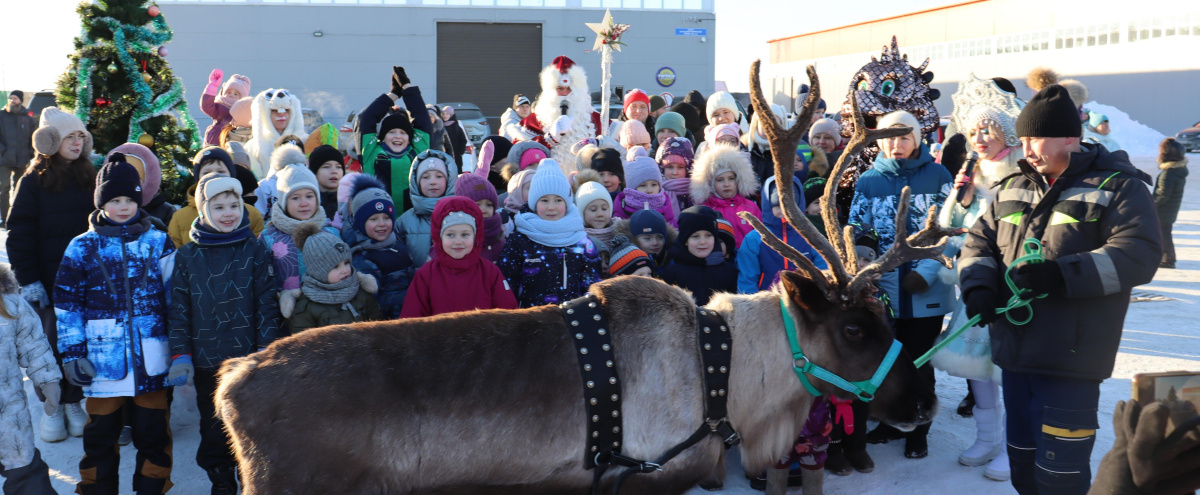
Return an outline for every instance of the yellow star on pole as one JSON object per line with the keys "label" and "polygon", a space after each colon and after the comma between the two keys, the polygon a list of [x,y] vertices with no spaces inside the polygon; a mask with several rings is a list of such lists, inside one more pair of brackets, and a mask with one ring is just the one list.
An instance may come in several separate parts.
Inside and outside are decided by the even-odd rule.
{"label": "yellow star on pole", "polygon": [[601,22],[597,23],[584,23],[598,35],[592,50],[595,51],[600,49],[606,44],[612,46],[616,51],[621,51],[621,46],[620,37],[628,28],[629,24],[614,24],[610,11],[606,10],[605,16]]}

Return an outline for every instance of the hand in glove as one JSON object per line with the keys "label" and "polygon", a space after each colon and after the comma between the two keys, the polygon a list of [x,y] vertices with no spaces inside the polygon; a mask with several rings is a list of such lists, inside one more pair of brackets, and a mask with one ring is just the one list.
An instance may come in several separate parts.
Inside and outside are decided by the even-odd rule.
{"label": "hand in glove", "polygon": [[194,374],[194,368],[191,356],[183,355],[173,360],[169,370],[166,382],[166,386],[180,386],[193,384]]}
{"label": "hand in glove", "polygon": [[404,87],[410,84],[411,82],[406,74],[405,69],[400,66],[393,66],[393,73],[391,81],[391,93],[398,96],[402,95]]}
{"label": "hand in glove", "polygon": [[213,69],[209,76],[208,83],[205,88],[203,94],[210,95],[217,95],[223,76],[223,71],[220,69]]}
{"label": "hand in glove", "polygon": [[31,305],[38,309],[44,309],[50,307],[50,300],[42,282],[38,281],[21,287],[21,296]]}
{"label": "hand in glove", "polygon": [[61,390],[60,383],[57,379],[53,381],[44,383],[40,387],[41,392],[45,398],[44,403],[44,410],[46,415],[50,415],[58,408],[61,397]]}
{"label": "hand in glove", "polygon": [[1012,280],[1017,287],[1033,291],[1033,295],[1048,294],[1060,291],[1065,283],[1059,266],[1056,261],[1049,260],[1039,263],[1023,263],[1013,271]]}
{"label": "hand in glove", "polygon": [[1000,307],[1000,299],[995,291],[987,287],[977,287],[964,294],[964,303],[968,317],[980,316],[980,321],[979,326],[983,326],[989,324],[996,319],[997,315],[995,310]]}
{"label": "hand in glove", "polygon": [[66,377],[71,384],[82,387],[91,385],[93,378],[97,375],[94,367],[87,358],[81,358],[63,364]]}
{"label": "hand in glove", "polygon": [[929,285],[921,274],[917,272],[910,272],[905,277],[903,281],[903,287],[907,292],[917,294],[923,293],[929,289]]}
{"label": "hand in glove", "polygon": [[479,157],[476,163],[476,169],[475,173],[486,179],[489,176],[491,168],[491,161],[494,155],[494,144],[491,140],[483,142],[480,152]]}
{"label": "hand in glove", "polygon": [[1113,418],[1115,438],[1113,447],[1104,457],[1097,471],[1096,479],[1088,493],[1092,495],[1108,495],[1173,494],[1188,493],[1200,487],[1200,423],[1192,422],[1190,427],[1177,431],[1164,440],[1164,435],[1169,408],[1159,402],[1143,408],[1134,401],[1117,403]]}

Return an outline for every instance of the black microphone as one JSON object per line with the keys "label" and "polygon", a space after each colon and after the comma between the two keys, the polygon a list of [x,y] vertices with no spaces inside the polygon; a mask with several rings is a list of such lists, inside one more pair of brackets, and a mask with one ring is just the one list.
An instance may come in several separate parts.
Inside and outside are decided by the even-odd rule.
{"label": "black microphone", "polygon": [[[970,151],[968,155],[966,163],[963,166],[963,174],[969,183],[972,180],[973,170],[980,157],[976,151]],[[958,188],[956,196],[956,201],[966,206],[963,202],[968,188],[965,184]]]}

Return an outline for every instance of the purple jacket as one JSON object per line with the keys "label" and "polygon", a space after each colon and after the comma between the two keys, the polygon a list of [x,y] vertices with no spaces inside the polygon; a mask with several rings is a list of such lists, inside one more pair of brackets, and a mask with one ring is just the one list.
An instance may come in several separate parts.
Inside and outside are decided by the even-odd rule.
{"label": "purple jacket", "polygon": [[213,122],[206,128],[204,142],[205,145],[219,146],[220,134],[223,128],[231,122],[230,107],[224,105],[216,101],[216,95],[203,94],[201,98],[201,108],[204,114],[212,118]]}

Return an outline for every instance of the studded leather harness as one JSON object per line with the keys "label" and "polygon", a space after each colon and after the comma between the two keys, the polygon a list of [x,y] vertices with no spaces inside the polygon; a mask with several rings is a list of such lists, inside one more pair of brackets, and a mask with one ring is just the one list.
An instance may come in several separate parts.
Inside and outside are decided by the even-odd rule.
{"label": "studded leather harness", "polygon": [[653,461],[640,460],[622,455],[621,387],[617,374],[609,330],[602,306],[593,294],[589,294],[560,305],[576,350],[584,387],[584,397],[588,420],[588,435],[584,461],[586,468],[595,470],[591,494],[597,494],[602,476],[613,464],[627,468],[618,477],[612,492],[618,495],[621,484],[632,474],[660,471],[665,463],[710,434],[718,434],[728,449],[742,440],[729,423],[727,417],[728,384],[731,361],[731,335],[725,322],[717,312],[703,308],[696,309],[701,362],[704,373],[704,392],[706,404],[706,421],[685,441],[671,448]]}

